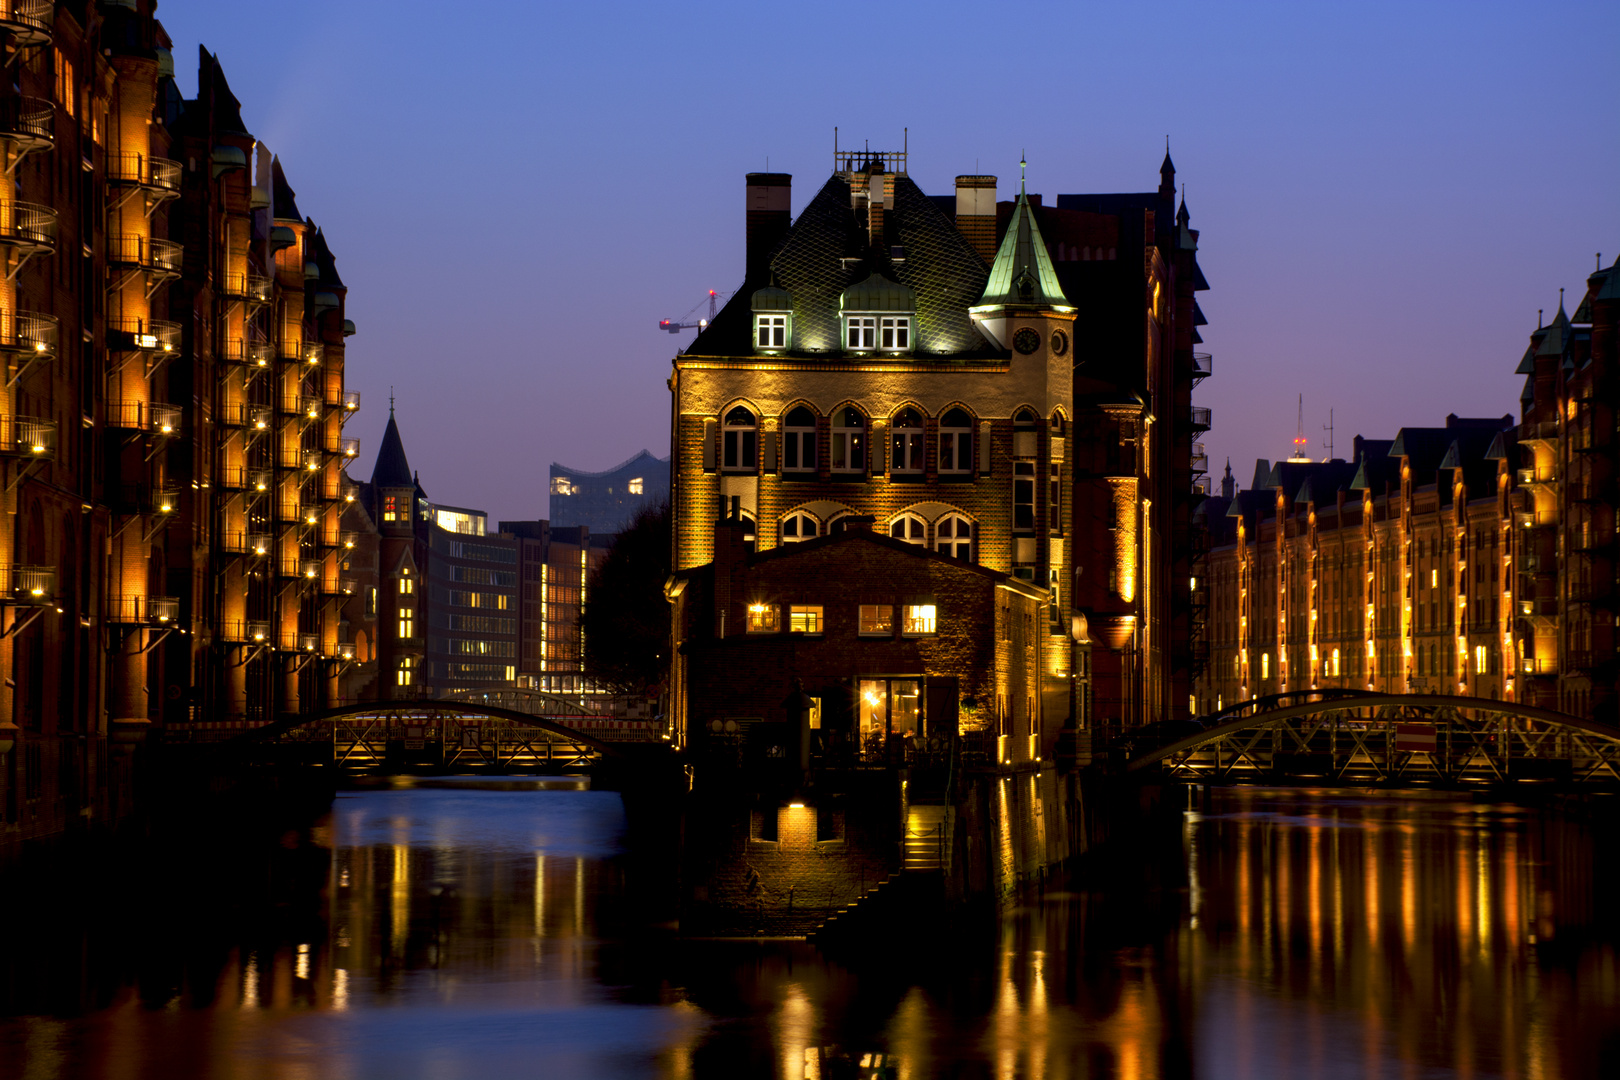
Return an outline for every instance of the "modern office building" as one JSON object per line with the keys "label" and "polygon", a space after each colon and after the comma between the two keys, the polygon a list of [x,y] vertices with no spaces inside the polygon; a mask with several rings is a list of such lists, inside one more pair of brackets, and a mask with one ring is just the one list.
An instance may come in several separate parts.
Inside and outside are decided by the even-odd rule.
{"label": "modern office building", "polygon": [[491,533],[484,511],[432,502],[409,463],[393,408],[369,482],[363,485],[348,524],[361,535],[356,551],[370,554],[360,582],[375,582],[376,602],[368,607],[376,627],[358,631],[375,643],[376,680],[355,690],[362,701],[442,696],[463,692],[524,686],[573,695],[587,694],[580,615],[591,573],[605,556],[611,538],[594,538],[587,527],[553,529],[548,521],[503,522]]}
{"label": "modern office building", "polygon": [[633,457],[606,471],[591,472],[553,463],[550,467],[550,500],[549,521],[557,528],[584,527],[599,535],[618,533],[644,508],[659,506],[669,499],[669,459],[656,457],[644,449]]}
{"label": "modern office building", "polygon": [[1533,333],[1516,372],[1525,376],[1520,415],[1477,420],[1448,417],[1443,427],[1402,429],[1390,440],[1357,439],[1354,461],[1258,463],[1250,489],[1236,492],[1229,481],[1202,509],[1214,546],[1204,588],[1212,598],[1207,642],[1214,660],[1197,686],[1195,709],[1202,713],[1265,694],[1343,686],[1398,693],[1455,694],[1521,702],[1612,723],[1616,722],[1616,479],[1620,450],[1615,431],[1617,340],[1620,335],[1620,274],[1614,266],[1594,272],[1572,319],[1563,310]]}
{"label": "modern office building", "polygon": [[[995,176],[958,176],[954,195],[928,196],[909,178],[906,153],[836,152],[832,174],[792,221],[790,176],[763,172],[747,176],[745,284],[673,364],[672,498],[676,573],[711,562],[716,522],[735,517],[751,529],[748,542],[757,552],[837,532],[846,518],[872,516],[883,535],[1009,575],[1045,592],[1043,689],[1032,721],[1037,732],[1091,719],[1079,702],[1094,695],[1096,719],[1108,726],[1142,723],[1186,710],[1193,660],[1192,515],[1203,463],[1195,438],[1209,425],[1208,411],[1191,407],[1191,387],[1210,370],[1198,344],[1196,292],[1205,287],[1185,206],[1176,211],[1173,166],[1166,155],[1157,190],[1138,194],[1062,195],[1049,207],[1021,181],[1015,200],[998,202]],[[675,739],[702,725],[702,702],[685,700],[679,640],[675,643]],[[986,716],[985,723],[1007,728],[1015,718]]]}

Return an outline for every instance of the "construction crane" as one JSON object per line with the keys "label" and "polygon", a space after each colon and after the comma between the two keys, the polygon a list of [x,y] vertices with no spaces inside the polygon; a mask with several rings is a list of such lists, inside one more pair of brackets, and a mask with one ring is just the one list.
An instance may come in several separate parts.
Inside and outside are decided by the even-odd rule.
{"label": "construction crane", "polygon": [[712,289],[707,292],[708,318],[700,318],[695,321],[688,321],[702,306],[704,301],[700,300],[694,307],[678,319],[663,319],[658,322],[659,329],[674,334],[690,329],[705,329],[714,318],[719,301],[719,293]]}

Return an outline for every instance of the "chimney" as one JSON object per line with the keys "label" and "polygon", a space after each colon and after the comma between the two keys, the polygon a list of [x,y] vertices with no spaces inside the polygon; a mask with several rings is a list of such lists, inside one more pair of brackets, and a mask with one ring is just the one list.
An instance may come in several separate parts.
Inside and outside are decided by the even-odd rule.
{"label": "chimney", "polygon": [[791,175],[779,173],[749,173],[746,177],[746,277],[749,283],[768,284],[768,257],[786,233],[791,223]]}
{"label": "chimney", "polygon": [[982,175],[958,175],[956,179],[956,225],[963,235],[987,263],[993,262],[996,252],[996,228],[997,224],[996,191],[997,177]]}

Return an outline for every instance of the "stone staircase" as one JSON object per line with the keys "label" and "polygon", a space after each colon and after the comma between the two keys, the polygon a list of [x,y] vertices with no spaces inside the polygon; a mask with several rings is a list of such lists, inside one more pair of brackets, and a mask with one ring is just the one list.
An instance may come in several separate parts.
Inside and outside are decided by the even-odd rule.
{"label": "stone staircase", "polygon": [[945,805],[913,805],[908,808],[904,845],[903,869],[907,872],[937,872],[947,869],[949,832]]}

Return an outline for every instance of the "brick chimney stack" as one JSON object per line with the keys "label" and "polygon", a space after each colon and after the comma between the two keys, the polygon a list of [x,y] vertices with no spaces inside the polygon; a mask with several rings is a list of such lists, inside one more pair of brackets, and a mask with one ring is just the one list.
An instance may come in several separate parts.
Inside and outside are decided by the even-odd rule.
{"label": "brick chimney stack", "polygon": [[987,175],[958,175],[956,179],[956,224],[959,230],[986,262],[993,262],[996,252],[996,238],[997,218],[996,199],[997,177]]}
{"label": "brick chimney stack", "polygon": [[748,173],[746,179],[746,276],[748,281],[762,286],[769,283],[768,257],[786,233],[791,225],[791,175],[780,173]]}

